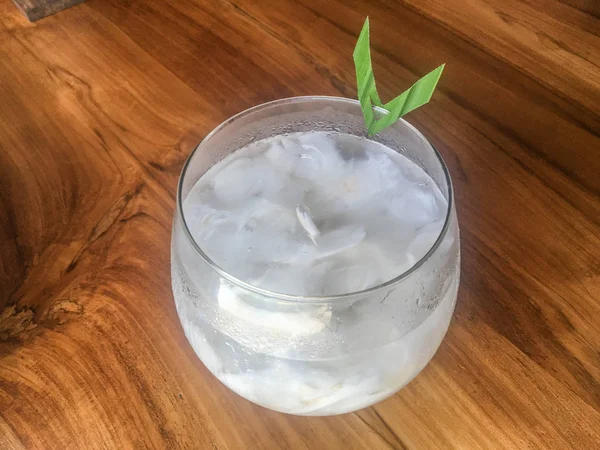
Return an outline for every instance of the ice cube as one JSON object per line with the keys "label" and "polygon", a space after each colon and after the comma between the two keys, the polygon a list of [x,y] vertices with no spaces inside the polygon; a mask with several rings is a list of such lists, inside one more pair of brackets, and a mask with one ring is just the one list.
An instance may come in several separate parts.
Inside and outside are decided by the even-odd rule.
{"label": "ice cube", "polygon": [[348,225],[326,232],[315,238],[317,249],[316,258],[322,258],[336,254],[360,244],[366,235],[364,226],[360,225]]}
{"label": "ice cube", "polygon": [[244,227],[252,229],[259,227],[264,227],[281,231],[294,232],[297,225],[296,217],[293,210],[263,197],[253,197],[243,205],[231,213],[232,218],[234,218],[240,229]]}
{"label": "ice cube", "polygon": [[305,185],[298,179],[291,179],[281,189],[263,193],[263,197],[274,203],[293,209],[299,204],[302,203],[307,190]]}
{"label": "ice cube", "polygon": [[252,171],[252,160],[244,157],[237,157],[230,162],[217,173],[213,175],[213,186],[214,194],[218,200],[224,204],[233,204],[238,203],[255,195],[259,192],[260,186],[256,178],[252,176],[248,176]]}
{"label": "ice cube", "polygon": [[335,145],[342,159],[348,162],[348,166],[351,168],[356,160],[365,160],[368,156],[364,140],[357,140],[355,136],[345,135],[341,134],[336,136],[334,145]]}
{"label": "ice cube", "polygon": [[348,204],[342,195],[340,195],[339,191],[335,186],[327,185],[317,187],[312,185],[303,198],[302,204],[311,211],[311,215],[315,222],[326,220],[327,218],[341,214],[347,211],[349,208]]}
{"label": "ice cube", "polygon": [[408,246],[407,255],[412,262],[413,265],[420,260],[432,247],[440,235],[444,222],[443,220],[437,220],[423,226],[417,230],[417,234]]}
{"label": "ice cube", "polygon": [[235,231],[235,222],[231,215],[230,211],[219,209],[208,203],[191,203],[188,207],[186,204],[185,212],[186,222],[193,237],[198,243],[200,243],[212,240],[216,233],[225,232],[231,233]]}
{"label": "ice cube", "polygon": [[402,221],[410,224],[417,228],[436,220],[440,217],[443,212],[437,200],[434,191],[430,188],[414,185],[409,188],[407,188],[398,195],[392,197],[388,205],[389,209],[391,215]]}
{"label": "ice cube", "polygon": [[259,159],[240,157],[235,159],[217,173],[213,179],[213,186],[214,194],[219,201],[227,205],[234,205],[262,193],[272,193],[281,190],[289,181],[287,175],[279,170],[263,159]]}
{"label": "ice cube", "polygon": [[298,177],[310,180],[316,180],[322,177],[323,173],[327,170],[328,162],[327,155],[317,147],[311,144],[302,144],[298,159],[293,172]]}
{"label": "ice cube", "polygon": [[372,264],[370,260],[364,260],[351,263],[347,263],[336,267],[330,270],[327,275],[323,290],[325,295],[334,295],[360,291],[376,285],[380,281],[380,277],[377,265]]}
{"label": "ice cube", "polygon": [[282,171],[263,158],[254,158],[250,172],[244,174],[244,177],[255,182],[258,186],[258,193],[265,194],[272,194],[280,191],[286,185],[290,182],[288,174]]}
{"label": "ice cube", "polygon": [[236,255],[236,259],[245,265],[251,266],[259,262],[268,263],[287,263],[294,260],[299,252],[302,245],[300,241],[288,232],[280,230],[270,230],[262,225],[253,229],[243,228],[230,238],[225,247],[232,249],[232,255]]}
{"label": "ice cube", "polygon": [[403,184],[402,172],[397,162],[385,152],[368,152],[366,159],[355,161],[352,170],[347,173],[361,184],[355,189],[361,192],[365,192],[371,195],[382,192],[390,193],[400,190]]}
{"label": "ice cube", "polygon": [[186,222],[193,237],[198,240],[203,240],[213,232],[215,228],[224,223],[228,220],[228,213],[215,208],[211,204],[193,202],[185,209],[185,216]]}
{"label": "ice cube", "polygon": [[274,143],[266,153],[267,159],[276,167],[283,171],[293,174],[301,179],[316,181],[322,181],[342,172],[343,168],[343,161],[336,150],[334,142],[329,138],[321,134],[308,133],[298,138],[282,138]]}
{"label": "ice cube", "polygon": [[268,160],[272,165],[285,173],[291,173],[299,158],[299,154],[301,150],[300,142],[294,138],[283,137],[273,141],[269,149],[265,153]]}

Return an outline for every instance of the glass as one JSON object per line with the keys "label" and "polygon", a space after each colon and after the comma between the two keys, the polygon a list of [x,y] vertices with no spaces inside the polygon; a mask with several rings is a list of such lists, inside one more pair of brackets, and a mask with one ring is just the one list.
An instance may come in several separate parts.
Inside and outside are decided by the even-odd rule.
{"label": "glass", "polygon": [[189,342],[206,367],[221,381],[235,392],[253,402],[273,410],[300,415],[328,415],[345,413],[369,406],[390,396],[411,381],[433,357],[446,332],[455,306],[460,272],[459,232],[449,173],[440,155],[418,130],[402,120],[371,138],[406,156],[423,169],[437,184],[448,204],[444,227],[432,248],[410,269],[387,282],[360,292],[324,297],[303,297],[272,292],[246,283],[223,270],[205,254],[189,233],[182,204],[193,186],[206,171],[229,154],[256,140],[287,133],[307,131],[328,131],[365,136],[364,123],[359,103],[354,100],[332,97],[297,97],[263,104],[236,115],[217,127],[194,150],[184,166],[179,184],[172,240],[172,284],[178,315]]}

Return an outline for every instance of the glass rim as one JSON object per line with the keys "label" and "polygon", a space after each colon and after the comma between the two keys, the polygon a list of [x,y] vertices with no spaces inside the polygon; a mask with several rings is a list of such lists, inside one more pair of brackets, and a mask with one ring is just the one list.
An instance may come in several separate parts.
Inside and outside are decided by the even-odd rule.
{"label": "glass rim", "polygon": [[[411,267],[390,280],[362,290],[340,294],[317,296],[307,296],[282,293],[259,287],[245,281],[229,273],[204,252],[192,235],[187,224],[183,210],[183,201],[182,197],[183,183],[190,163],[197,151],[205,146],[215,134],[234,121],[253,113],[271,106],[302,102],[327,101],[334,103],[350,103],[361,107],[358,100],[334,96],[295,96],[271,101],[254,106],[232,116],[218,125],[199,142],[187,158],[183,166],[178,183],[176,207],[176,214],[180,219],[184,233],[194,249],[198,254],[211,269],[234,285],[257,294],[279,300],[290,302],[317,303],[326,303],[339,300],[345,300],[374,293],[397,284],[418,270],[436,251],[445,237],[450,225],[450,220],[454,202],[454,195],[451,177],[447,166],[440,153],[430,141],[415,127],[404,119],[399,119],[403,124],[431,147],[441,166],[448,189],[448,205],[443,227],[437,239],[428,251]],[[387,110],[377,107],[373,107],[378,113],[387,114]]]}

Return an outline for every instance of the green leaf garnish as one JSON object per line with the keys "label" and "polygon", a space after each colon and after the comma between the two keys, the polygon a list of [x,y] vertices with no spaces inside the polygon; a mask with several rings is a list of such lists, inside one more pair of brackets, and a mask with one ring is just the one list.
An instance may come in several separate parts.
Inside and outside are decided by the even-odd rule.
{"label": "green leaf garnish", "polygon": [[[401,117],[411,111],[429,102],[444,68],[445,64],[443,64],[417,81],[414,85],[391,101],[385,104],[382,103],[377,91],[371,61],[369,32],[369,20],[367,16],[354,50],[353,55],[356,72],[358,92],[358,97],[364,117],[369,136],[376,134],[394,123]],[[383,115],[376,120],[373,105],[382,108],[389,113]]]}

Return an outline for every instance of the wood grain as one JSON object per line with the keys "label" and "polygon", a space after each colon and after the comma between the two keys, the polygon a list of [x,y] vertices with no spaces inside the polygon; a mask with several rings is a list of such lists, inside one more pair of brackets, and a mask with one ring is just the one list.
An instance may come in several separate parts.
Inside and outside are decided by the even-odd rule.
{"label": "wood grain", "polygon": [[33,22],[78,4],[85,0],[13,0],[15,4],[23,13],[27,17],[29,21]]}
{"label": "wood grain", "polygon": [[[341,0],[219,1],[185,0],[93,0],[31,25],[8,0],[0,0],[0,449],[281,448],[407,449],[489,448],[600,449],[600,20],[597,2],[545,0]],[[462,234],[463,274],[456,313],[445,341],[428,367],[407,387],[387,401],[357,413],[327,418],[301,418],[269,412],[238,397],[213,378],[191,350],[178,323],[170,288],[169,247],[176,183],[184,160],[198,140],[226,117],[258,103],[291,95],[355,95],[351,50],[365,15],[371,18],[374,63],[380,90],[387,100],[443,61],[447,68],[432,102],[409,117],[440,149],[452,173]]]}

